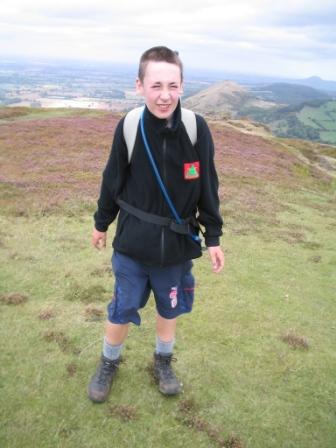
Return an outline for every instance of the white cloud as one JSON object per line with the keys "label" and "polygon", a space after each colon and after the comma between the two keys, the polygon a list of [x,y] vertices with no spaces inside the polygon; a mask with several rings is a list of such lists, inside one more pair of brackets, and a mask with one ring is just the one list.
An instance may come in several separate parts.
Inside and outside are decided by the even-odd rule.
{"label": "white cloud", "polygon": [[3,0],[0,10],[0,55],[23,55],[54,58],[70,58],[130,62],[136,63],[142,52],[150,46],[164,44],[179,50],[186,65],[197,67],[221,68],[231,71],[260,73],[299,77],[316,74],[326,78],[335,79],[336,75],[336,22],[336,5],[334,1],[324,0],[283,0],[277,4],[268,0],[172,0],[166,3],[150,0],[136,2],[129,0],[57,0]]}

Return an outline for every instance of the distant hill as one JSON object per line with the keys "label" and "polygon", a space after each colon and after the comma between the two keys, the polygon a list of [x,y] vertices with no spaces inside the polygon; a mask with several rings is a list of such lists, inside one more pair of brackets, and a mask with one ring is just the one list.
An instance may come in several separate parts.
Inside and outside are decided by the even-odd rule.
{"label": "distant hill", "polygon": [[193,109],[194,111],[208,115],[233,117],[237,117],[243,111],[246,109],[255,108],[263,110],[268,109],[275,106],[276,104],[270,101],[265,101],[251,94],[247,88],[239,84],[232,81],[224,81],[211,86],[186,99],[183,103],[185,107]]}
{"label": "distant hill", "polygon": [[330,95],[322,91],[309,86],[299,85],[300,84],[280,83],[274,83],[272,84],[263,86],[262,88],[252,89],[252,92],[264,100],[273,102],[284,105],[293,105],[311,101],[316,100],[322,100],[331,99]]}
{"label": "distant hill", "polygon": [[336,81],[323,80],[323,79],[317,76],[313,76],[305,79],[294,80],[295,83],[312,87],[314,88],[332,93],[332,92],[336,92]]}

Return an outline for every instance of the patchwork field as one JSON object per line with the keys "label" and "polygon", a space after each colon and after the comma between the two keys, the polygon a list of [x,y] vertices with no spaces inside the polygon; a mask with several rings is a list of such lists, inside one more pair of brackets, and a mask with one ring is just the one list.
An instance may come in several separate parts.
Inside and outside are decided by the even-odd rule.
{"label": "patchwork field", "polygon": [[150,368],[155,339],[153,324],[156,310],[152,299],[142,313],[142,326],[132,328],[126,343],[123,362],[108,402],[102,405],[94,405],[86,398],[86,388],[100,355],[106,305],[112,294],[113,284],[110,263],[114,225],[110,230],[107,250],[99,252],[90,247],[93,214],[99,191],[101,174],[110,150],[111,141],[119,115],[101,111],[1,108],[0,112],[1,210],[0,248],[0,446],[12,448],[58,447],[73,448],[135,447],[316,448],[334,448],[336,444],[335,408],[336,332],[336,266],[335,147],[254,134],[218,121],[210,122],[217,150],[216,156],[225,229],[222,245],[226,255],[226,267],[221,275],[212,274],[207,254],[195,263],[197,290],[194,312],[180,319],[177,338],[175,367],[184,384],[184,395],[169,399],[161,396],[152,381]]}
{"label": "patchwork field", "polygon": [[336,144],[336,101],[329,101],[318,107],[305,106],[298,114],[298,118],[304,125],[312,127],[319,131],[320,136],[323,141],[333,144]]}

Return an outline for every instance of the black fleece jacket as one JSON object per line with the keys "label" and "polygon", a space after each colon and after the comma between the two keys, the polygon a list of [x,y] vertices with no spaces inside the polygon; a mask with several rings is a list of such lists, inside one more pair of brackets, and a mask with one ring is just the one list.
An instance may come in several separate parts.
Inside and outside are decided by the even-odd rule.
{"label": "black fleece jacket", "polygon": [[[103,174],[100,196],[98,202],[98,208],[94,216],[96,230],[105,232],[119,213],[116,233],[113,243],[114,249],[149,265],[165,266],[175,264],[202,256],[201,246],[188,236],[175,233],[168,227],[161,226],[143,221],[119,208],[116,200],[119,198],[131,205],[146,212],[166,217],[173,217],[164,199],[153,172],[144,147],[139,125],[131,160],[129,164],[127,149],[123,134],[123,117],[116,128],[110,156]],[[154,158],[164,183],[178,213],[181,218],[196,216],[199,222],[205,229],[205,243],[207,247],[219,245],[219,238],[222,234],[222,220],[219,213],[218,180],[214,164],[214,147],[210,132],[204,119],[196,114],[197,126],[197,143],[193,147],[181,119],[181,108],[180,103],[173,114],[173,121],[170,127],[167,126],[167,120],[156,118],[146,107],[144,118],[146,135]]]}

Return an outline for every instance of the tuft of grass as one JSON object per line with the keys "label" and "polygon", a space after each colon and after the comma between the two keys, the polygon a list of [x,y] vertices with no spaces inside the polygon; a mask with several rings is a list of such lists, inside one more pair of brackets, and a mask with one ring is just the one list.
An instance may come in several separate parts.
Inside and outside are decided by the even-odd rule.
{"label": "tuft of grass", "polygon": [[78,301],[84,303],[88,303],[100,301],[106,302],[107,297],[106,296],[107,291],[103,286],[98,284],[94,285],[91,285],[87,287],[79,285],[74,283],[70,286],[68,290],[65,294],[64,297],[65,300],[73,302],[74,301]]}
{"label": "tuft of grass", "polygon": [[2,303],[8,305],[20,305],[26,302],[27,302],[28,298],[26,295],[20,293],[16,293],[12,292],[12,293],[5,294],[1,294],[0,297],[0,303]]}
{"label": "tuft of grass", "polygon": [[281,336],[281,340],[286,343],[291,347],[294,349],[298,349],[307,350],[309,349],[309,344],[307,338],[299,335],[292,331],[288,331],[288,332],[284,334]]}

